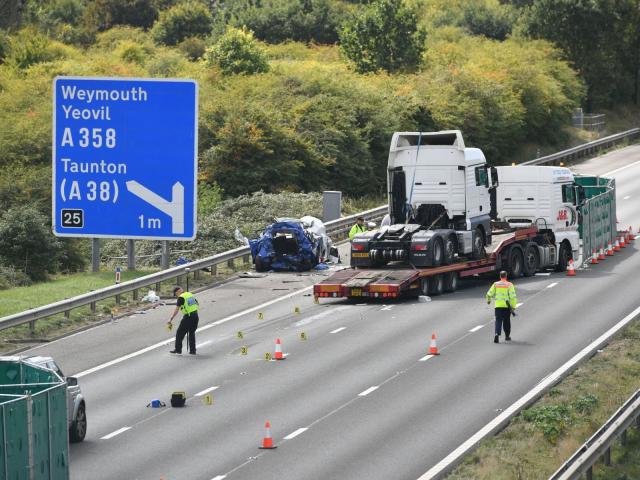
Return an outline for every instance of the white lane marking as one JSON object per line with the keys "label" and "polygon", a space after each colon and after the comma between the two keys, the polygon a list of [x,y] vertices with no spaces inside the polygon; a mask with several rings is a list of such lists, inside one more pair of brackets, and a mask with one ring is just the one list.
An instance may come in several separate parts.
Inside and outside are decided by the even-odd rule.
{"label": "white lane marking", "polygon": [[572,370],[577,364],[590,356],[591,352],[608,340],[640,314],[640,305],[635,310],[574,356],[519,399],[463,443],[433,467],[421,476],[418,480],[429,480],[440,477],[442,473],[468,453],[482,440],[499,429],[502,425],[506,425],[510,418],[541,395],[545,391]]}
{"label": "white lane marking", "polygon": [[338,333],[346,329],[347,327],[342,326],[344,327],[340,327],[330,332],[329,333],[333,334]]}
{"label": "white lane marking", "polygon": [[309,429],[307,427],[303,427],[301,428],[300,428],[295,431],[284,437],[284,440],[289,440],[294,438]]}
{"label": "white lane marking", "polygon": [[394,305],[387,305],[389,306],[384,306],[384,307],[379,310],[381,311],[387,311],[392,309]]}
{"label": "white lane marking", "polygon": [[350,308],[347,306],[339,306],[335,308],[329,308],[319,313],[306,318],[299,321],[295,323],[296,328],[297,327],[309,324],[314,321],[333,314],[338,312]]}
{"label": "white lane marking", "polygon": [[219,388],[219,386],[213,386],[195,394],[196,397],[206,395],[206,394]]}
{"label": "white lane marking", "polygon": [[[104,363],[78,373],[72,376],[79,378],[94,373],[110,366],[115,365],[153,350],[168,345],[174,341],[174,336],[172,338],[165,340],[139,350]],[[235,319],[256,311],[314,288],[310,286],[269,301],[257,306],[245,310],[211,323],[197,329],[196,332],[201,332]]]}
{"label": "white lane marking", "polygon": [[623,196],[623,200],[626,200],[632,197],[629,195],[628,195],[624,197]]}
{"label": "white lane marking", "polygon": [[518,303],[516,304],[516,308],[519,308],[522,304],[523,306],[523,302]]}
{"label": "white lane marking", "polygon": [[486,325],[481,325],[477,326],[469,330],[469,332],[475,332],[479,330],[485,326]]}
{"label": "white lane marking", "polygon": [[217,476],[212,478],[212,480],[223,480],[228,476],[226,475],[219,475]]}
{"label": "white lane marking", "polygon": [[636,161],[628,165],[612,170],[601,175],[602,176],[608,176],[618,172],[634,166],[640,164],[640,161]]}
{"label": "white lane marking", "polygon": [[380,387],[378,386],[373,386],[358,394],[358,396],[366,396]]}
{"label": "white lane marking", "polygon": [[418,361],[423,362],[428,360],[433,357],[435,356],[431,354],[429,354],[419,359]]}
{"label": "white lane marking", "polygon": [[538,273],[535,273],[535,276],[550,276],[551,274],[551,272],[542,272]]}
{"label": "white lane marking", "polygon": [[196,349],[198,349],[202,347],[211,343],[213,342],[210,340],[208,340],[206,341],[196,345]]}
{"label": "white lane marking", "polygon": [[558,282],[555,282],[551,284],[546,287],[547,288],[552,288],[556,286],[557,284],[558,286]]}
{"label": "white lane marking", "polygon": [[102,437],[100,438],[106,440],[114,437],[130,429],[132,427],[130,427],[126,426],[128,427],[123,427]]}

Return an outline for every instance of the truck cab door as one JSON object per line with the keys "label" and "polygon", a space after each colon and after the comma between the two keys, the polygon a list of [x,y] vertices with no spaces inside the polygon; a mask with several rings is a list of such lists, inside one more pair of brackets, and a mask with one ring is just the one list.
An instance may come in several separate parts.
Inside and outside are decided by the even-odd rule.
{"label": "truck cab door", "polygon": [[488,170],[486,165],[481,165],[472,167],[471,175],[468,175],[469,182],[468,187],[469,192],[473,192],[468,199],[471,203],[467,203],[467,210],[469,218],[477,217],[483,215],[489,215],[491,212],[491,206],[489,190],[489,177]]}

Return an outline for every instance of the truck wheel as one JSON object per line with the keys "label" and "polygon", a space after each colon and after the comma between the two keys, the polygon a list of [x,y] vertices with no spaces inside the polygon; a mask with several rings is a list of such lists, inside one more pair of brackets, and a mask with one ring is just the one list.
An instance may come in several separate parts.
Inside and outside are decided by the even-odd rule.
{"label": "truck wheel", "polygon": [[570,248],[568,247],[567,243],[563,242],[560,247],[558,263],[555,269],[557,272],[561,272],[566,271],[569,261],[572,257],[572,253]]}
{"label": "truck wheel", "polygon": [[480,228],[476,228],[473,234],[473,240],[472,259],[481,259],[485,258],[486,254],[484,236]]}
{"label": "truck wheel", "polygon": [[518,245],[514,245],[509,249],[508,258],[508,273],[511,278],[518,278],[522,275],[523,271],[523,267],[524,261],[522,249]]}
{"label": "truck wheel", "polygon": [[429,285],[429,278],[427,277],[422,277],[420,280],[420,286],[419,295],[427,296],[430,294]]}
{"label": "truck wheel", "polygon": [[257,272],[263,272],[268,270],[267,266],[263,260],[260,256],[256,256],[255,259],[255,268]]}
{"label": "truck wheel", "polygon": [[456,249],[456,244],[452,236],[448,236],[444,242],[444,251],[443,264],[450,264],[453,262]]}
{"label": "truck wheel", "polygon": [[533,276],[539,267],[539,253],[538,248],[536,243],[531,242],[527,244],[524,253],[524,267],[523,272],[525,277]]}
{"label": "truck wheel", "polygon": [[87,424],[85,406],[84,402],[78,406],[78,410],[76,416],[69,429],[70,441],[74,443],[82,442],[86,436]]}
{"label": "truck wheel", "polygon": [[439,237],[435,237],[432,243],[433,247],[433,251],[432,258],[433,259],[432,266],[440,266],[443,261],[444,251],[442,239]]}
{"label": "truck wheel", "polygon": [[449,293],[454,292],[457,288],[459,276],[458,277],[458,272],[448,272],[444,274],[444,291]]}
{"label": "truck wheel", "polygon": [[429,281],[429,296],[437,296],[442,294],[444,290],[444,280],[442,274],[438,274],[430,277],[428,277]]}

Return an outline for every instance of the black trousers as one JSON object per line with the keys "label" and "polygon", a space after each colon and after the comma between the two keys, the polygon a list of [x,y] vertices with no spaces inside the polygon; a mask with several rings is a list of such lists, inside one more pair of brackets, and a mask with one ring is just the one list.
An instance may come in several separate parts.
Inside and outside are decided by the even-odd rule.
{"label": "black trousers", "polygon": [[195,353],[196,351],[196,344],[195,335],[199,320],[198,313],[195,312],[188,315],[184,315],[176,332],[175,349],[178,353],[182,351],[182,345],[184,337],[188,332],[188,343],[190,352]]}
{"label": "black trousers", "polygon": [[508,308],[495,308],[495,335],[501,335],[503,325],[506,337],[510,337],[511,329],[511,310]]}

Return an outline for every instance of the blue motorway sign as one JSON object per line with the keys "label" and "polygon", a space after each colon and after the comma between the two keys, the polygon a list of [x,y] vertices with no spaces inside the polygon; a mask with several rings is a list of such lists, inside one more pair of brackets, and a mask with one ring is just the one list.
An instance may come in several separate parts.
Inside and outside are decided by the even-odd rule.
{"label": "blue motorway sign", "polygon": [[57,77],[53,84],[53,230],[57,236],[190,240],[196,235],[197,114],[197,85],[193,80]]}

